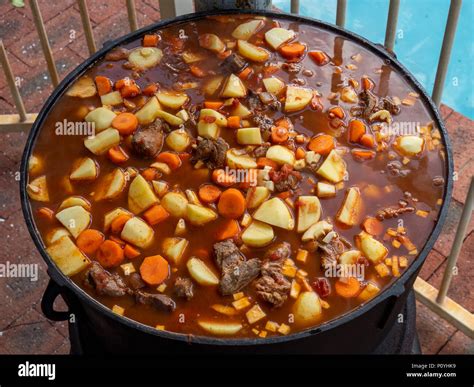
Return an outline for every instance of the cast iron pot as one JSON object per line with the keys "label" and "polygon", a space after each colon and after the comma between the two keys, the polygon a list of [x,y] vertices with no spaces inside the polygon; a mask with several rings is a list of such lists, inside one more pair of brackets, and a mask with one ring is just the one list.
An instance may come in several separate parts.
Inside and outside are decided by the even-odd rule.
{"label": "cast iron pot", "polygon": [[[23,213],[30,233],[38,249],[48,266],[48,273],[51,278],[42,301],[42,311],[50,320],[68,320],[71,313],[80,310],[87,325],[97,334],[94,340],[99,340],[101,346],[111,353],[237,353],[370,353],[383,341],[405,304],[407,296],[426,257],[436,241],[446,217],[452,190],[452,179],[447,177],[442,206],[438,220],[419,256],[395,282],[370,301],[332,320],[310,329],[285,336],[276,336],[263,339],[257,338],[226,339],[182,334],[158,330],[116,314],[88,295],[70,279],[61,273],[49,257],[34,222],[26,189],[28,178],[28,161],[39,132],[48,113],[69,85],[113,48],[136,40],[143,34],[170,25],[189,22],[210,15],[239,13],[238,9],[225,11],[191,14],[156,23],[111,42],[80,65],[65,78],[48,99],[38,116],[31,130],[22,159],[20,191]],[[436,107],[422,87],[403,65],[384,49],[357,35],[335,26],[313,19],[294,15],[260,11],[244,11],[258,15],[306,23],[339,35],[361,45],[382,59],[406,79],[415,92],[419,93],[420,99],[431,112],[435,124],[440,130],[446,153],[445,164],[446,176],[452,176],[453,164],[451,148],[446,130]],[[64,312],[56,311],[52,305],[59,294],[64,297],[71,310]]]}

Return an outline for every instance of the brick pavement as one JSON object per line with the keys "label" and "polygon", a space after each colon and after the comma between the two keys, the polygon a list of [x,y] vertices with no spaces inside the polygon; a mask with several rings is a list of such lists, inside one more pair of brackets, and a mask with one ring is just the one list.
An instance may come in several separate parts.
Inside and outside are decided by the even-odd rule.
{"label": "brick pavement", "polygon": [[[42,259],[36,251],[23,222],[19,201],[18,184],[16,177],[26,137],[25,133],[0,134],[0,232],[7,247],[0,249],[0,261],[39,263],[40,276],[38,281],[0,279],[0,299],[2,303],[0,318],[0,353],[68,353],[69,347],[67,328],[64,323],[56,323],[46,320],[40,311],[39,303],[48,279]],[[7,0],[0,0],[0,33],[8,52],[15,75],[20,77],[20,89],[29,112],[37,112],[52,89],[29,8],[13,8]],[[433,250],[429,255],[419,275],[435,286],[439,285],[468,188],[470,178],[474,171],[474,155],[471,150],[474,143],[473,122],[444,105],[440,108],[442,116],[445,121],[453,144],[455,167],[457,179],[454,185],[453,200],[445,227]],[[38,0],[41,8],[60,76],[64,76],[88,56],[77,4],[72,0],[53,2],[46,0]],[[417,316],[417,326],[424,353],[474,353],[472,341],[462,333],[418,303]],[[88,2],[94,34],[98,45],[127,33],[129,29],[124,2],[120,0],[98,1]],[[473,312],[474,308],[473,293],[470,289],[474,276],[472,261],[474,254],[474,219],[471,223],[459,260],[458,274],[454,276],[449,296]],[[143,26],[159,19],[159,10],[156,0],[135,0],[139,25]],[[0,114],[16,113],[2,72],[0,72]]]}

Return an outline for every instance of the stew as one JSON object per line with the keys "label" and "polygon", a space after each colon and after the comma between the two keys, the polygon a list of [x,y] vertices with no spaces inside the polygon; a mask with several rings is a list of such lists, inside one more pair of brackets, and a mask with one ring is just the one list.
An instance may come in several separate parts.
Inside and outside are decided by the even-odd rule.
{"label": "stew", "polygon": [[52,109],[38,137],[29,164],[28,190],[36,223],[49,255],[61,271],[91,296],[119,314],[160,329],[189,334],[234,337],[263,337],[288,334],[334,319],[376,296],[400,276],[417,257],[437,220],[445,185],[444,150],[439,129],[433,125],[429,111],[401,74],[370,51],[342,37],[303,23],[247,15],[211,17],[158,30],[122,47],[115,48],[72,84]]}

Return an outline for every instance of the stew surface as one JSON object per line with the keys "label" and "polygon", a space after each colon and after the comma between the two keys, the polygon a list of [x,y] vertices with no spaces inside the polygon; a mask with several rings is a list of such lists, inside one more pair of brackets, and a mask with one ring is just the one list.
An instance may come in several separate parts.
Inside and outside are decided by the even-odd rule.
{"label": "stew surface", "polygon": [[52,109],[38,137],[30,160],[28,190],[36,224],[49,254],[59,268],[90,295],[119,314],[160,329],[189,334],[232,337],[263,337],[289,334],[336,318],[379,294],[416,259],[437,220],[445,185],[444,154],[439,129],[433,126],[429,112],[401,75],[368,50],[335,34],[302,23],[245,15],[208,18],[161,29],[125,46],[112,50],[69,88]]}

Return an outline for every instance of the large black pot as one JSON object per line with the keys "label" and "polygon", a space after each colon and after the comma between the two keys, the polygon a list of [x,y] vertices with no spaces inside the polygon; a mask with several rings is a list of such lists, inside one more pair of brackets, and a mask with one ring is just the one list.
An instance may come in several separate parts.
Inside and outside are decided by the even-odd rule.
{"label": "large black pot", "polygon": [[420,94],[420,99],[431,112],[436,126],[440,128],[443,144],[446,150],[445,167],[447,176],[442,207],[437,222],[419,256],[407,270],[390,286],[373,299],[336,319],[326,322],[320,326],[290,335],[266,338],[223,339],[219,338],[193,336],[158,330],[118,315],[89,296],[66,276],[62,274],[48,256],[38,231],[34,223],[26,189],[28,174],[27,164],[38,134],[50,110],[70,84],[111,49],[135,40],[142,34],[170,25],[190,21],[213,14],[231,14],[239,11],[221,11],[188,15],[160,22],[129,34],[108,44],[80,65],[64,79],[49,98],[37,118],[30,133],[23,156],[21,168],[21,199],[24,216],[30,233],[39,251],[48,265],[48,270],[51,280],[42,302],[43,311],[47,317],[53,320],[65,320],[70,317],[68,312],[56,312],[53,307],[54,300],[59,294],[63,295],[72,312],[81,310],[86,324],[97,333],[95,340],[101,340],[100,344],[110,352],[117,353],[171,353],[182,352],[269,353],[371,353],[386,337],[405,304],[407,296],[423,263],[438,237],[446,216],[451,196],[453,164],[451,149],[446,130],[437,109],[426,92],[402,64],[383,49],[359,36],[338,27],[313,19],[287,14],[257,11],[245,13],[254,13],[265,16],[303,22],[326,30],[358,43],[381,58],[394,69],[403,75],[414,91]]}

